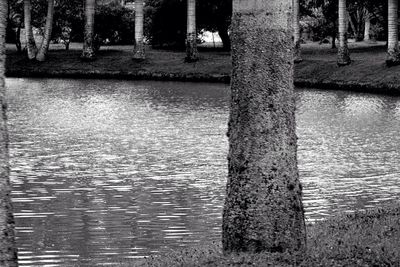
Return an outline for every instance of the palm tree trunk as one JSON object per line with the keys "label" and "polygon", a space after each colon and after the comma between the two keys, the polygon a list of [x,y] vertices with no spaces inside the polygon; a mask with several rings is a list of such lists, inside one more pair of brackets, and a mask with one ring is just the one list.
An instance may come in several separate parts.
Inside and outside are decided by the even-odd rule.
{"label": "palm tree trunk", "polygon": [[365,42],[369,42],[370,40],[370,34],[371,22],[370,13],[367,11],[365,11],[365,21],[364,26],[365,24],[364,31],[364,40]]}
{"label": "palm tree trunk", "polygon": [[48,0],[48,7],[46,21],[44,33],[44,38],[43,38],[41,46],[37,55],[36,58],[39,61],[45,61],[46,57],[48,51],[51,38],[52,29],[53,25],[54,7],[54,0]]}
{"label": "palm tree trunk", "polygon": [[135,42],[134,53],[133,58],[141,60],[145,58],[145,49],[143,39],[143,29],[144,25],[143,23],[144,17],[143,13],[144,1],[142,0],[135,0]]}
{"label": "palm tree trunk", "polygon": [[339,20],[338,18],[339,24],[339,44],[338,53],[337,64],[340,66],[349,65],[351,62],[348,46],[347,33],[347,9],[346,0],[339,0]]}
{"label": "palm tree trunk", "polygon": [[294,53],[294,62],[297,63],[302,61],[301,52],[301,47],[300,40],[301,42],[300,29],[300,25],[299,21],[300,17],[300,7],[299,0],[293,0],[293,20],[294,40],[294,46],[295,44]]}
{"label": "palm tree trunk", "polygon": [[6,114],[5,83],[4,79],[5,65],[5,38],[7,18],[7,10],[8,0],[0,0],[0,106],[0,168],[0,266],[11,267],[18,266],[17,261],[17,250],[15,242],[14,221],[12,210],[12,206],[10,198],[10,193],[11,189],[9,177],[9,172],[10,168],[9,163],[8,136],[6,120],[7,120]]}
{"label": "palm tree trunk", "polygon": [[386,63],[390,66],[392,65],[396,65],[400,64],[400,57],[398,41],[399,41],[398,36],[398,0],[388,0],[388,47]]}
{"label": "palm tree trunk", "polygon": [[297,140],[295,130],[295,104],[293,80],[293,54],[292,25],[288,24],[288,13],[291,7],[291,0],[270,0],[266,1],[254,0],[234,0],[231,32],[233,65],[231,87],[231,106],[228,135],[229,140],[228,177],[223,216],[222,243],[224,252],[260,252],[264,251],[277,252],[304,253],[306,241],[304,215],[302,200],[302,188],[300,184],[297,165]]}
{"label": "palm tree trunk", "polygon": [[94,60],[95,58],[94,43],[94,24],[95,10],[96,0],[86,0],[85,3],[85,30],[84,34],[83,51],[81,57],[84,60]]}
{"label": "palm tree trunk", "polygon": [[31,60],[36,58],[37,48],[33,34],[31,20],[31,8],[32,10],[31,0],[24,0],[24,23],[26,40],[27,48],[27,54],[29,59]]}
{"label": "palm tree trunk", "polygon": [[187,28],[186,49],[186,56],[185,61],[190,62],[197,61],[198,59],[198,55],[196,39],[197,39],[196,24],[196,0],[187,0]]}

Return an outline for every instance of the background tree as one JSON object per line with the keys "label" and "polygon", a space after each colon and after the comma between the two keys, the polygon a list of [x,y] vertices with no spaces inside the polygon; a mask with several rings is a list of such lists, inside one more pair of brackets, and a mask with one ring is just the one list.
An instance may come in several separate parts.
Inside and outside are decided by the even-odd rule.
{"label": "background tree", "polygon": [[84,60],[94,60],[95,58],[94,37],[95,39],[94,32],[94,24],[95,12],[96,0],[85,0],[85,25],[84,30],[83,51],[81,57]]}
{"label": "background tree", "polygon": [[299,0],[292,0],[293,4],[293,23],[294,35],[293,33],[294,39],[294,46],[295,44],[294,51],[294,61],[297,62],[301,62],[302,60],[301,55],[301,51],[300,42],[301,44],[300,25],[299,21],[300,19],[300,7]]}
{"label": "background tree", "polygon": [[388,0],[388,46],[386,63],[390,66],[393,65],[399,65],[400,63],[400,54],[398,40],[399,42],[398,33],[398,0]]}
{"label": "background tree", "polygon": [[349,65],[351,62],[350,55],[348,47],[347,30],[347,22],[348,24],[347,17],[347,4],[346,0],[339,0],[338,12],[339,16],[338,20],[339,22],[339,46],[338,51],[337,64],[340,66]]}
{"label": "background tree", "polygon": [[39,61],[45,61],[46,57],[48,51],[51,38],[52,30],[53,26],[54,6],[54,0],[48,0],[48,7],[46,19],[46,22],[44,30],[44,34],[42,42],[37,55],[36,58]]}
{"label": "background tree", "polygon": [[197,40],[196,19],[196,0],[187,0],[187,24],[186,45],[186,56],[185,61],[189,62],[198,61]]}
{"label": "background tree", "polygon": [[233,66],[231,88],[231,106],[228,135],[229,139],[228,176],[225,205],[224,204],[222,239],[224,252],[236,252],[240,251],[257,252],[265,251],[276,252],[304,252],[306,242],[302,190],[299,180],[297,164],[297,140],[295,132],[295,110],[293,80],[293,55],[292,26],[288,25],[286,11],[290,10],[291,0],[273,0],[269,1],[255,0],[234,0],[233,5],[232,30],[232,54]]}
{"label": "background tree", "polygon": [[27,55],[30,60],[35,59],[36,57],[37,52],[37,48],[33,33],[32,26],[32,7],[31,0],[24,0],[24,21],[25,33],[27,45]]}
{"label": "background tree", "polygon": [[136,59],[144,59],[145,57],[144,37],[143,33],[144,25],[143,11],[144,5],[144,1],[142,0],[136,0],[135,3],[135,32],[134,53],[133,58]]}
{"label": "background tree", "polygon": [[5,67],[5,41],[6,27],[8,7],[7,0],[0,0],[0,103],[1,107],[0,122],[0,266],[9,267],[18,266],[17,261],[17,251],[15,242],[14,221],[10,196],[11,191],[10,186],[9,174],[10,170],[9,162],[8,139],[8,135],[6,121],[6,99],[4,75]]}

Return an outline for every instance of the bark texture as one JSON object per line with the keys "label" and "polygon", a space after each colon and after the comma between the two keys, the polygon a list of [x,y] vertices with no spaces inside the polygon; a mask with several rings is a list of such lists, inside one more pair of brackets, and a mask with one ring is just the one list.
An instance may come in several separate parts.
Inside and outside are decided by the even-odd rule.
{"label": "bark texture", "polygon": [[197,45],[196,20],[196,1],[194,0],[187,0],[187,27],[186,48],[186,56],[185,61],[187,62],[191,62],[199,60],[198,55]]}
{"label": "bark texture", "polygon": [[143,30],[144,24],[143,22],[144,18],[143,9],[144,5],[144,1],[142,0],[136,0],[135,3],[135,39],[134,54],[132,58],[142,60],[140,59],[145,59],[145,49],[143,39]]}
{"label": "bark texture", "polygon": [[338,65],[341,66],[349,65],[351,62],[350,55],[348,47],[347,30],[347,7],[346,0],[339,0],[339,10],[338,8],[339,18],[338,20],[339,24],[339,44],[337,62]]}
{"label": "bark texture", "polygon": [[399,41],[398,36],[398,0],[388,0],[388,46],[387,57],[386,61],[387,65],[391,66],[400,64],[400,55],[398,41]]}
{"label": "bark texture", "polygon": [[93,60],[95,59],[94,38],[94,24],[95,10],[96,0],[85,0],[85,25],[84,34],[83,51],[81,57],[84,60],[89,60],[87,61]]}
{"label": "bark texture", "polygon": [[31,21],[31,8],[32,10],[31,0],[24,0],[24,21],[25,33],[27,45],[27,54],[29,59],[32,60],[36,58],[37,50],[37,48],[33,34],[32,26]]}
{"label": "bark texture", "polygon": [[231,106],[228,135],[229,139],[229,149],[228,164],[229,168],[225,202],[223,214],[223,224],[222,235],[223,249],[226,253],[243,251],[254,252],[268,251],[273,252],[282,252],[287,251],[300,254],[305,251],[306,241],[304,215],[302,200],[302,188],[299,180],[297,164],[297,138],[295,132],[295,109],[293,81],[293,58],[292,23],[290,9],[292,0],[234,0],[231,32],[233,68],[231,86]]}
{"label": "bark texture", "polygon": [[45,28],[44,31],[44,35],[41,46],[35,58],[39,61],[45,61],[46,57],[48,51],[51,38],[52,30],[53,26],[54,6],[54,0],[48,0],[48,8],[47,12]]}
{"label": "bark texture", "polygon": [[6,121],[5,82],[4,83],[5,57],[5,39],[7,15],[7,0],[0,0],[0,106],[1,113],[0,116],[0,266],[5,267],[17,266],[17,251],[15,243],[14,222],[10,197],[10,195],[9,164],[8,137]]}
{"label": "bark texture", "polygon": [[301,52],[301,45],[300,26],[299,20],[300,18],[300,7],[299,0],[293,0],[293,28],[294,34],[293,32],[294,40],[294,62],[297,63],[302,61]]}

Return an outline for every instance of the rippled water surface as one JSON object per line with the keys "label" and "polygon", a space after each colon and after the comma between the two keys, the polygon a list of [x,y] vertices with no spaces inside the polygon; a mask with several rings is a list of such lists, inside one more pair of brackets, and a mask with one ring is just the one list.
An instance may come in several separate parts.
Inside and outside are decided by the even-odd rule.
{"label": "rippled water surface", "polygon": [[[12,193],[15,211],[20,262],[21,266],[91,266],[112,264],[199,242],[219,239],[224,191],[227,172],[227,145],[226,133],[228,114],[229,89],[226,85],[213,84],[41,79],[7,79],[8,86]],[[308,90],[297,90],[297,116],[299,143],[299,167],[304,189],[304,202],[308,221],[320,220],[338,212],[348,212],[400,199],[400,98],[362,94]]]}

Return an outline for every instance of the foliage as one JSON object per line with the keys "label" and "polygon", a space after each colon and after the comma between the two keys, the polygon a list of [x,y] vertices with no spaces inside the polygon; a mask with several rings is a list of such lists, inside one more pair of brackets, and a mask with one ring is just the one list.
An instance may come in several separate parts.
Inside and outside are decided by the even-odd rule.
{"label": "foliage", "polygon": [[134,39],[134,11],[133,11],[114,2],[107,5],[102,5],[98,6],[96,10],[95,21],[95,34],[102,44],[132,44]]}
{"label": "foliage", "polygon": [[[186,33],[186,1],[180,0],[150,0],[146,2],[145,13],[145,34],[154,47],[162,47],[183,48],[185,43]],[[224,43],[224,47],[228,49],[230,48],[229,38],[228,33],[232,10],[232,1],[228,0],[205,0],[197,2],[196,22],[198,33],[202,30],[208,30],[213,32],[218,31]]]}

